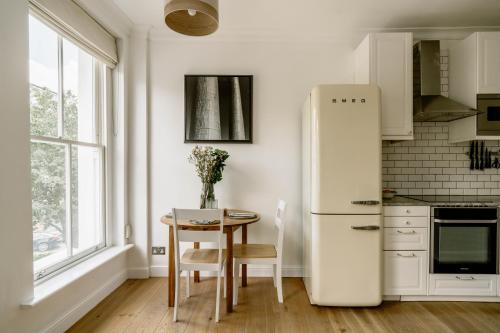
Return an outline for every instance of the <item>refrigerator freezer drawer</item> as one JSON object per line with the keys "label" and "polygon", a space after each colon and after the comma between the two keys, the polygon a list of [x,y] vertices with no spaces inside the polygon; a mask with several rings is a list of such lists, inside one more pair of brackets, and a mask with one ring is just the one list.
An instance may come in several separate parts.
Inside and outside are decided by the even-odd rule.
{"label": "refrigerator freezer drawer", "polygon": [[376,306],[380,304],[382,299],[382,217],[378,215],[313,215],[311,221],[312,225],[311,236],[312,249],[310,258],[311,273],[308,294],[312,304],[332,306]]}

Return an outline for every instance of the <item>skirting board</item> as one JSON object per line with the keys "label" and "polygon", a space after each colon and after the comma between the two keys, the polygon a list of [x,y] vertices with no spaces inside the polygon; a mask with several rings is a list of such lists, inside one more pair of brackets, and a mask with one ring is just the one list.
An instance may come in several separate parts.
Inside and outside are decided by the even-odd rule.
{"label": "skirting board", "polygon": [[[259,266],[249,265],[248,270],[248,277],[272,277],[272,270],[271,266]],[[282,273],[284,277],[302,277],[302,266],[291,266],[283,266]],[[150,271],[151,277],[168,277],[168,266],[151,266]],[[209,272],[200,272],[201,276],[215,276],[215,273]]]}
{"label": "skirting board", "polygon": [[500,302],[500,297],[490,296],[440,296],[430,295],[428,296],[401,296],[401,301],[444,301],[465,302]]}
{"label": "skirting board", "polygon": [[129,279],[146,279],[150,277],[150,269],[147,267],[136,267],[134,268],[128,268],[127,272],[129,273],[127,275]]}
{"label": "skirting board", "polygon": [[67,312],[50,324],[48,327],[41,331],[43,333],[55,333],[64,332],[68,329],[106,297],[127,280],[127,271],[124,270],[116,275],[100,288],[96,290]]}

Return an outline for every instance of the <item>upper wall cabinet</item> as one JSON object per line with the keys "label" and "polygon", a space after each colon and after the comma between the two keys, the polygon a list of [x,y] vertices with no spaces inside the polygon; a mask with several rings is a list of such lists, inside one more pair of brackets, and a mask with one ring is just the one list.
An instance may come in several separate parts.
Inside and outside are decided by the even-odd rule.
{"label": "upper wall cabinet", "polygon": [[[449,51],[449,97],[471,107],[475,108],[482,107],[477,104],[477,94],[500,94],[500,32],[478,32],[472,34],[467,38],[452,46]],[[480,115],[456,120],[449,123],[449,141],[453,143],[474,140],[499,140],[500,136],[496,135],[483,135],[478,125],[485,116]]]}
{"label": "upper wall cabinet", "polygon": [[482,32],[476,33],[477,37],[478,67],[477,83],[478,87],[478,93],[493,93],[497,94],[500,93],[500,32]]}
{"label": "upper wall cabinet", "polygon": [[378,85],[381,90],[382,128],[382,140],[413,140],[413,106],[412,83],[413,68],[412,53],[413,39],[411,33],[370,33],[355,50],[355,83],[364,84],[373,83]]}

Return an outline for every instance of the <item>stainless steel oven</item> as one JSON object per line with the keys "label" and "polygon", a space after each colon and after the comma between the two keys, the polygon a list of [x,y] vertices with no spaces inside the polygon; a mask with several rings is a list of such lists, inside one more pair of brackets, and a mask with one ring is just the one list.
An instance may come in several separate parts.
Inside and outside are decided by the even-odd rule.
{"label": "stainless steel oven", "polygon": [[433,207],[431,213],[431,252],[430,273],[458,273],[481,274],[498,274],[498,250],[499,236],[498,231],[499,207]]}
{"label": "stainless steel oven", "polygon": [[500,135],[500,94],[477,94],[477,109],[482,112],[476,117],[477,123],[477,135],[494,136]]}

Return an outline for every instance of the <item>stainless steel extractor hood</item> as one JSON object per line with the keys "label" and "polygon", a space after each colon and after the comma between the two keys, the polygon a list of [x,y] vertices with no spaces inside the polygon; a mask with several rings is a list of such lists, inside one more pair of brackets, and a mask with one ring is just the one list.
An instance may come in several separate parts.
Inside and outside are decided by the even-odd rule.
{"label": "stainless steel extractor hood", "polygon": [[413,96],[414,102],[413,109],[414,121],[422,121],[445,122],[476,115],[478,111],[446,97],[441,96],[440,68],[440,42],[436,40],[429,40],[427,41],[421,41],[414,46],[413,53]]}

